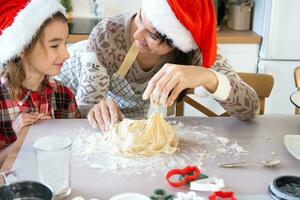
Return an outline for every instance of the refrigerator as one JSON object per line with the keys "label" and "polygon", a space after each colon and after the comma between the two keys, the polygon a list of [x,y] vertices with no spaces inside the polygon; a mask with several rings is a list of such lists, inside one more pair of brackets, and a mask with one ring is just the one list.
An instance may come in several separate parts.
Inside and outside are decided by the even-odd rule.
{"label": "refrigerator", "polygon": [[270,97],[266,99],[265,112],[267,114],[294,114],[295,108],[290,101],[289,97],[292,92],[296,90],[293,73],[295,68],[300,65],[300,14],[299,10],[300,6],[300,0],[254,0],[255,4],[253,12],[253,31],[262,36],[263,40],[259,52],[259,56],[257,68],[257,72],[271,74],[274,78],[274,86],[272,91]]}

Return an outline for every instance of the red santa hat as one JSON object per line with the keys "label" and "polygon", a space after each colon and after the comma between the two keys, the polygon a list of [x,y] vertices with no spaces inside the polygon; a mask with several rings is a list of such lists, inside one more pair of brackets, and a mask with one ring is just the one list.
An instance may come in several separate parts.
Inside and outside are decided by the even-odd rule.
{"label": "red santa hat", "polygon": [[0,63],[5,63],[20,54],[24,49],[32,40],[44,22],[50,17],[57,12],[65,13],[64,7],[56,0],[0,0]]}
{"label": "red santa hat", "polygon": [[160,33],[164,34],[173,41],[173,45],[184,52],[188,52],[198,48],[201,50],[203,62],[202,65],[208,68],[212,66],[215,61],[217,49],[216,44],[216,18],[213,5],[212,0],[143,0],[142,8],[146,16],[153,25]]}

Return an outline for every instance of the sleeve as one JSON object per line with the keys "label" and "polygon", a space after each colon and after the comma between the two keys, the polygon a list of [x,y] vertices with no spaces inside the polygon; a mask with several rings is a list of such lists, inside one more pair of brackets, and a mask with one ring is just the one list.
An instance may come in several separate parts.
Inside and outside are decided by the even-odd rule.
{"label": "sleeve", "polygon": [[256,114],[259,108],[259,102],[258,97],[256,93],[253,88],[252,88],[243,81],[242,81],[238,75],[230,65],[226,59],[222,57],[222,55],[218,52],[215,64],[211,69],[216,75],[219,83],[216,91],[212,94],[205,90],[204,94],[205,93],[212,96],[226,111],[230,115],[239,118],[243,120],[247,120],[254,119]]}
{"label": "sleeve", "polygon": [[[13,130],[12,125],[12,120],[10,115],[9,114],[9,109],[5,103],[3,101],[5,100],[1,99],[0,102],[0,151],[2,146],[3,147],[10,145],[17,139],[17,136]],[[5,96],[0,90],[0,95],[2,99]]]}
{"label": "sleeve", "polygon": [[6,144],[6,140],[4,135],[4,131],[2,126],[1,124],[0,131],[0,152],[1,150],[1,149],[5,148]]}
{"label": "sleeve", "polygon": [[231,116],[239,117],[240,119],[245,120],[254,119],[259,107],[259,102],[258,97],[256,93],[253,88],[252,88],[243,81],[242,81],[238,75],[229,64],[226,59],[224,59],[219,53],[217,56],[217,60],[213,68],[216,72],[226,75],[228,79],[231,86],[228,96],[226,99],[217,100],[227,112]]}
{"label": "sleeve", "polygon": [[107,62],[104,55],[104,47],[103,43],[105,43],[105,23],[100,22],[93,30],[87,42],[86,50],[84,54],[81,72],[81,78],[80,78],[77,92],[76,97],[77,103],[82,115],[85,116],[90,108],[99,101],[106,96],[109,87],[109,83],[110,79],[107,70]]}
{"label": "sleeve", "polygon": [[4,134],[4,130],[3,123],[4,125],[3,118],[3,108],[1,100],[0,103],[0,112],[1,116],[0,123],[0,149],[1,151],[1,147],[6,144]]}
{"label": "sleeve", "polygon": [[69,119],[74,118],[80,118],[81,116],[80,112],[77,105],[75,98],[72,92],[68,87],[67,89],[68,95],[70,99],[68,107],[68,117]]}

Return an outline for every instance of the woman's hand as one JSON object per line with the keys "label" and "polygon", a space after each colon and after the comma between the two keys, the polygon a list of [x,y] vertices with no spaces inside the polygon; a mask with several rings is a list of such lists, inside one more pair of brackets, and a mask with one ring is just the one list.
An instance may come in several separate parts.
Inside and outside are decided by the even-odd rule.
{"label": "woman's hand", "polygon": [[110,126],[123,119],[124,117],[123,113],[120,111],[116,104],[114,100],[110,99],[111,100],[100,100],[99,104],[94,105],[92,109],[88,112],[87,118],[90,124],[95,128],[99,127],[101,131],[106,131],[110,130]]}
{"label": "woman's hand", "polygon": [[213,93],[216,89],[218,85],[218,81],[216,75],[211,71],[206,68],[201,67],[197,66],[188,66],[172,64],[167,63],[163,66],[161,70],[155,74],[149,82],[147,87],[143,95],[144,100],[150,98],[152,102],[162,104],[167,106],[172,105],[182,90],[189,88],[194,88],[202,85],[209,91]]}
{"label": "woman's hand", "polygon": [[31,125],[40,120],[47,120],[52,118],[49,116],[47,116],[43,113],[36,112],[32,113],[27,113],[23,112],[21,113],[20,113],[12,123],[12,127],[14,131],[17,135],[21,133],[22,129],[27,126]]}

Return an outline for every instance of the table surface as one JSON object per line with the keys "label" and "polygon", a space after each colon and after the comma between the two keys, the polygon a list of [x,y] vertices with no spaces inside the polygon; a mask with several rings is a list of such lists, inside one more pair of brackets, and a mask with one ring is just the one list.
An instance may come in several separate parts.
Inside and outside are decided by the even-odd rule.
{"label": "table surface", "polygon": [[[254,163],[238,168],[218,168],[217,161],[212,158],[204,162],[205,169],[204,173],[210,176],[212,175],[224,179],[226,190],[234,191],[240,199],[254,199],[258,200],[271,199],[267,194],[267,187],[274,178],[283,175],[293,175],[300,176],[300,161],[291,155],[284,146],[283,139],[284,135],[289,134],[300,134],[300,117],[293,115],[265,115],[263,116],[258,116],[255,120],[248,122],[229,117],[206,118],[200,117],[190,117],[174,118],[177,122],[181,122],[186,125],[213,127],[214,134],[236,140],[240,145],[245,147],[248,152],[249,160],[254,160],[258,161],[263,160],[270,156],[270,152],[276,152],[276,158],[281,159],[281,164],[274,168],[267,168],[258,163]],[[164,177],[154,177],[149,180],[144,180],[150,174],[134,174],[123,176],[117,173],[104,173],[97,169],[93,169],[86,166],[79,166],[72,162],[72,195],[66,199],[71,199],[76,196],[81,196],[87,199],[90,198],[108,199],[117,194],[125,192],[133,192],[142,193],[148,196],[157,188],[165,188],[169,193],[176,194],[176,192],[188,192],[187,188],[173,188],[168,185]],[[13,150],[1,169],[2,171],[14,168],[26,178],[36,179],[36,171],[34,154],[32,146],[36,138],[52,134],[72,136],[80,128],[91,129],[86,119],[75,119],[73,120],[51,120],[33,125],[29,130],[27,136],[19,139]],[[210,193],[198,193],[202,196],[206,196]]]}

